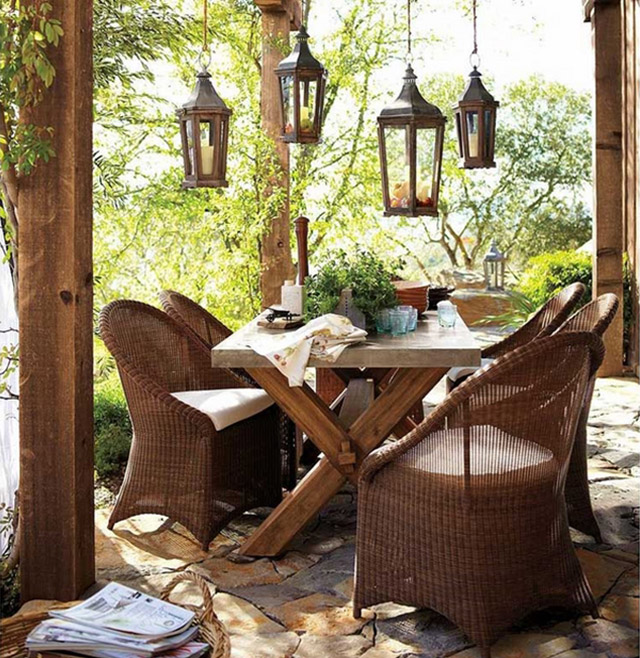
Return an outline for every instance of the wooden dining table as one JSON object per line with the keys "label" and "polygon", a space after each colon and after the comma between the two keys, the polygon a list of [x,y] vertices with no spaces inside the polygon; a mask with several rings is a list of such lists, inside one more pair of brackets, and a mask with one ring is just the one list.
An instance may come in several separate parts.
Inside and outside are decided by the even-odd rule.
{"label": "wooden dining table", "polygon": [[357,484],[359,467],[366,456],[391,435],[402,436],[416,427],[408,414],[452,367],[481,365],[480,346],[460,317],[453,328],[440,328],[435,312],[427,312],[420,319],[416,330],[402,336],[370,334],[364,342],[350,346],[332,363],[312,357],[308,365],[315,368],[330,368],[346,383],[345,391],[330,408],[307,383],[300,387],[290,387],[286,377],[277,370],[267,358],[257,353],[249,346],[274,330],[258,327],[258,317],[214,347],[211,354],[213,367],[241,368],[246,370],[321,451],[321,456],[316,464],[242,545],[239,552],[251,556],[275,556],[281,554],[294,537],[312,520],[348,480]]}

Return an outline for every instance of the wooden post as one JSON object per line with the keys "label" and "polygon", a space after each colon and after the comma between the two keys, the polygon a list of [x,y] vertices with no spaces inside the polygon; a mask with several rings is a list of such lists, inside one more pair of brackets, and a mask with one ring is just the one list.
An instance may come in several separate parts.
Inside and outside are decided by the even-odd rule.
{"label": "wooden post", "polygon": [[279,83],[274,71],[280,61],[284,56],[282,45],[289,43],[290,28],[298,29],[300,23],[301,13],[300,0],[254,0],[262,12],[262,57],[261,102],[262,126],[267,135],[274,140],[282,171],[281,175],[272,183],[285,191],[286,199],[279,214],[272,219],[271,229],[262,237],[261,250],[261,286],[262,302],[264,307],[280,302],[280,289],[285,279],[294,279],[294,268],[292,260],[290,240],[289,183],[289,153],[287,144],[278,139],[281,132],[281,119]]}
{"label": "wooden post", "polygon": [[56,157],[20,182],[19,205],[21,212],[19,294],[20,343],[21,557],[21,585],[23,602],[34,598],[67,600],[75,598],[94,582],[92,334],[92,0],[59,0],[54,3],[54,16],[61,20],[64,33],[58,48],[52,48],[49,55],[57,73],[52,87],[45,92],[43,100],[25,119],[31,123],[53,127]]}
{"label": "wooden post", "polygon": [[[591,20],[595,59],[595,152],[594,175],[594,245],[593,292],[594,296],[609,292],[615,293],[622,302],[623,296],[622,269],[623,233],[622,102],[621,64],[622,49],[621,32],[621,14],[619,1],[611,2],[596,2],[591,5]],[[623,314],[621,309],[605,335],[606,356],[599,372],[600,376],[613,376],[622,374],[623,354]]]}
{"label": "wooden post", "polygon": [[622,99],[623,113],[622,120],[623,142],[623,222],[625,230],[625,248],[627,255],[630,275],[631,297],[631,323],[627,355],[627,364],[638,376],[640,359],[640,298],[639,293],[640,271],[640,244],[638,240],[638,230],[640,222],[640,124],[638,116],[640,111],[640,6],[636,0],[623,0],[621,8],[622,12],[622,36],[623,42],[622,75]]}

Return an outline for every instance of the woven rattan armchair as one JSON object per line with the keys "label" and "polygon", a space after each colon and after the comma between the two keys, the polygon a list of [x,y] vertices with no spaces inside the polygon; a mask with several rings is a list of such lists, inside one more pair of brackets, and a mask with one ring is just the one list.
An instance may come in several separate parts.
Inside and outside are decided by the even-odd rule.
{"label": "woven rattan armchair", "polygon": [[[518,329],[500,341],[483,349],[481,354],[483,367],[494,359],[528,343],[532,340],[550,335],[555,332],[570,315],[579,302],[585,291],[585,286],[581,283],[577,282],[567,286],[542,306]],[[446,381],[448,393],[474,372],[475,368],[451,368]]]}
{"label": "woven rattan armchair", "polygon": [[[589,383],[578,422],[565,488],[565,496],[570,526],[594,537],[598,543],[602,543],[602,536],[592,508],[589,490],[587,463],[587,425],[595,383],[595,374]],[[609,293],[600,296],[580,309],[559,328],[557,333],[576,331],[590,331],[601,337],[614,319],[619,305],[618,298],[613,294]]]}
{"label": "woven rattan armchair", "polygon": [[374,451],[363,462],[359,477],[354,615],[359,616],[362,607],[389,601],[434,609],[459,625],[488,658],[490,645],[513,624],[531,611],[551,606],[572,606],[597,615],[594,600],[573,548],[567,523],[563,489],[576,425],[587,385],[601,362],[604,350],[601,338],[591,333],[567,333],[537,340],[502,357],[461,384],[418,428],[397,442]]}
{"label": "woven rattan armchair", "polygon": [[[191,333],[209,359],[212,348],[233,333],[230,329],[201,306],[186,296],[171,290],[165,290],[159,293],[160,302],[166,313]],[[296,426],[280,408],[278,417],[282,474],[282,486],[288,489],[293,489],[296,483],[297,475]],[[245,386],[258,387],[257,383],[243,369],[230,369],[227,371],[238,379],[236,386]]]}
{"label": "woven rattan armchair", "polygon": [[248,509],[260,506],[275,506],[281,499],[281,478],[278,444],[278,409],[273,405],[261,412],[218,431],[208,415],[174,397],[171,392],[238,388],[237,379],[226,370],[212,368],[209,357],[182,327],[161,310],[139,302],[120,300],[111,303],[102,310],[99,321],[100,334],[116,362],[128,404],[133,427],[133,440],[124,480],[109,521],[110,529],[118,521],[139,514],[152,513],[165,515],[189,529],[206,550],[210,542],[229,521]]}

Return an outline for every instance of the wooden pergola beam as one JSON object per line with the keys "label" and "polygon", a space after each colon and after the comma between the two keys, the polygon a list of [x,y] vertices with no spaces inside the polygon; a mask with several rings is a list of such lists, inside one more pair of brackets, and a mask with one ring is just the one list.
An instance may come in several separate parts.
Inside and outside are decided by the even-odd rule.
{"label": "wooden pergola beam", "polygon": [[[595,56],[595,129],[593,293],[594,297],[609,292],[616,294],[623,302],[623,178],[622,155],[622,82],[621,78],[622,60],[621,14],[619,1],[611,2],[599,0],[592,3],[590,15]],[[613,376],[622,374],[623,364],[623,314],[622,308],[605,334],[606,355],[599,372],[600,376]]]}
{"label": "wooden pergola beam", "polygon": [[74,599],[94,582],[93,426],[92,211],[92,0],[56,0],[53,15],[61,20],[64,33],[59,45],[48,52],[56,72],[55,81],[42,100],[24,119],[37,125],[54,127],[55,157],[21,180],[19,196],[20,222],[19,296],[20,354],[21,555],[20,572],[22,599]]}
{"label": "wooden pergola beam", "polygon": [[274,71],[284,54],[282,46],[289,43],[290,30],[299,28],[302,14],[300,0],[255,0],[256,5],[262,10],[262,46],[261,105],[262,127],[266,134],[274,140],[281,171],[279,176],[275,176],[271,186],[281,188],[284,192],[285,200],[278,215],[272,218],[270,230],[262,237],[260,254],[261,262],[261,292],[263,308],[280,302],[280,289],[285,279],[294,279],[294,269],[291,252],[289,195],[290,163],[288,145],[279,139],[281,132],[281,116],[279,82]]}

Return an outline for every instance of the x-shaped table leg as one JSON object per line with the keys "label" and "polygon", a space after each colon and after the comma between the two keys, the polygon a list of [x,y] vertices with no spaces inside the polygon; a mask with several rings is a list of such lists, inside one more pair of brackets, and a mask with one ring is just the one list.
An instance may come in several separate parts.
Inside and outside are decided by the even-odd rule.
{"label": "x-shaped table leg", "polygon": [[[343,485],[347,478],[356,482],[358,469],[366,455],[380,445],[406,416],[410,409],[432,389],[449,368],[401,368],[368,407],[345,429],[336,415],[308,386],[290,388],[285,378],[274,368],[255,368],[247,371],[303,430],[325,455],[242,546],[239,552],[246,555],[259,556],[275,556],[281,554],[298,532],[314,518]],[[345,441],[350,442],[356,458],[351,473],[339,462]]]}

